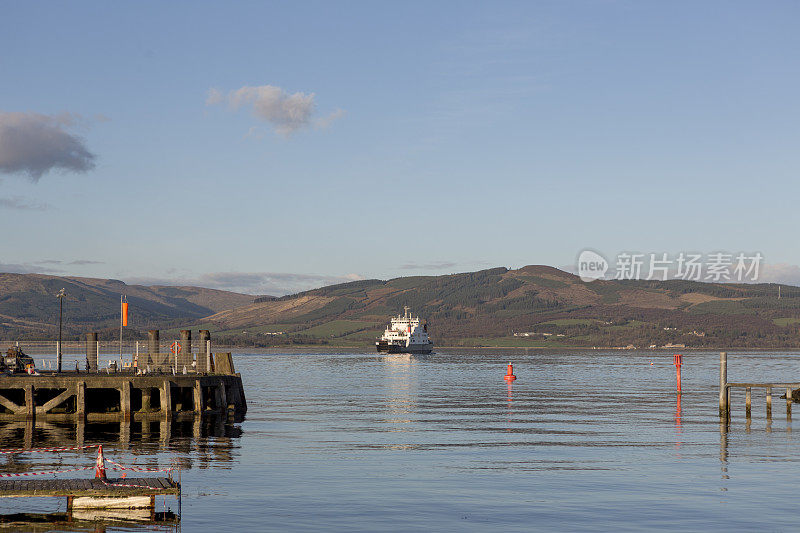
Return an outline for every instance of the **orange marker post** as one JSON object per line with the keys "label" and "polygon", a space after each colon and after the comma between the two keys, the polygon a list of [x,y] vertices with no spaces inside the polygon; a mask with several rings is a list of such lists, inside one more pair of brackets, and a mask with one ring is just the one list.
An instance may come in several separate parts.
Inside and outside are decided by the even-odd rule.
{"label": "orange marker post", "polygon": [[674,354],[673,359],[673,363],[676,367],[677,381],[677,390],[678,394],[681,394],[681,376],[682,354]]}
{"label": "orange marker post", "polygon": [[516,376],[513,373],[513,366],[511,362],[509,362],[507,369],[507,373],[504,377],[505,380],[510,382],[516,380]]}

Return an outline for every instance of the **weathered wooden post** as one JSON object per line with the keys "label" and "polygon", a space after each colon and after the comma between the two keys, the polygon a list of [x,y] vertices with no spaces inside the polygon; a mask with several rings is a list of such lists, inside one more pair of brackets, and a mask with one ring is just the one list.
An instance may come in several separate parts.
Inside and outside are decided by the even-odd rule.
{"label": "weathered wooden post", "polygon": [[751,387],[746,387],[746,418],[751,418]]}
{"label": "weathered wooden post", "polygon": [[770,387],[766,387],[766,415],[768,419],[771,419],[772,413],[772,388]]}
{"label": "weathered wooden post", "polygon": [[791,421],[792,405],[792,391],[790,387],[786,387],[786,407],[787,419]]}
{"label": "weathered wooden post", "polygon": [[215,393],[216,407],[221,410],[221,413],[225,414],[227,411],[227,398],[226,393],[225,386],[224,382],[220,382],[216,388]]}
{"label": "weathered wooden post", "polygon": [[80,424],[85,418],[86,410],[85,394],[86,390],[86,385],[85,381],[79,381],[76,385],[77,390],[76,393],[76,415]]}
{"label": "weathered wooden post", "polygon": [[720,380],[719,387],[720,385],[719,396],[719,411],[720,417],[727,417],[729,413],[727,382],[727,352],[720,352],[720,374],[719,378]]}
{"label": "weathered wooden post", "polygon": [[165,418],[172,418],[172,412],[171,383],[168,379],[164,379],[163,386],[160,390],[161,400],[161,407],[162,413]]}
{"label": "weathered wooden post", "polygon": [[197,415],[202,414],[204,409],[203,390],[200,378],[195,381],[194,388],[194,411]]}
{"label": "weathered wooden post", "polygon": [[31,419],[35,418],[35,409],[34,390],[33,385],[25,385],[24,392],[25,396],[26,416],[27,419]]}
{"label": "weathered wooden post", "polygon": [[131,411],[131,382],[127,379],[122,382],[122,385],[120,391],[121,412],[123,420],[123,425],[125,420],[130,420],[132,416]]}

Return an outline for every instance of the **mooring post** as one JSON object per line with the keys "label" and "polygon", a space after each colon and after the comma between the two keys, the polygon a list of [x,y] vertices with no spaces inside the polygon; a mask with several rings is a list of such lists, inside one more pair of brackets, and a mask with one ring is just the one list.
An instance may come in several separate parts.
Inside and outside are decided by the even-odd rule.
{"label": "mooring post", "polygon": [[772,388],[770,387],[766,387],[766,408],[767,418],[771,420],[772,412]]}
{"label": "mooring post", "polygon": [[746,417],[749,419],[751,416],[751,387],[746,387]]}
{"label": "mooring post", "polygon": [[792,391],[790,387],[786,387],[786,407],[787,419],[791,420],[792,404]]}
{"label": "mooring post", "polygon": [[208,372],[207,361],[207,355],[210,351],[210,334],[209,330],[200,330],[199,335],[200,349],[197,356],[196,369],[197,372]]}
{"label": "mooring post", "polygon": [[98,333],[96,332],[86,333],[86,358],[87,370],[90,372],[96,372],[98,367],[98,354],[99,350]]}
{"label": "mooring post", "polygon": [[180,333],[182,348],[180,354],[176,353],[176,373],[180,373],[183,367],[191,368],[192,354],[192,345],[191,330],[181,330]]}
{"label": "mooring post", "polygon": [[149,358],[152,359],[153,364],[159,367],[162,363],[160,359],[159,334],[159,330],[148,330],[148,350]]}
{"label": "mooring post", "polygon": [[727,352],[720,352],[720,372],[719,409],[720,417],[724,416],[727,417],[729,412],[727,382]]}

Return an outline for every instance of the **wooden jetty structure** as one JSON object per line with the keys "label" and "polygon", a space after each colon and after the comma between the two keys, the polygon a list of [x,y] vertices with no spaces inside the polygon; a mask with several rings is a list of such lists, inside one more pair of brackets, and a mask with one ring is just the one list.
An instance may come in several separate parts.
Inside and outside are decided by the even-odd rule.
{"label": "wooden jetty structure", "polygon": [[[107,478],[106,473],[106,461],[102,445],[49,448],[4,450],[1,454],[58,453],[83,450],[96,447],[98,451],[94,466],[35,472],[0,473],[0,498],[55,497],[67,497],[67,520],[83,511],[83,515],[96,516],[98,511],[117,512],[117,517],[124,517],[127,510],[146,510],[143,517],[140,512],[134,515],[139,519],[156,519],[155,503],[157,496],[172,496],[177,498],[179,520],[181,503],[180,469],[177,469],[178,481],[173,479],[174,467],[158,468],[145,468],[137,466],[125,466],[110,460],[111,470],[122,471],[164,473],[168,476],[142,477],[128,477],[124,474],[118,478]],[[74,473],[94,469],[94,479],[78,478],[48,479],[35,477]]]}
{"label": "wooden jetty structure", "polygon": [[182,331],[182,341],[187,353],[160,354],[157,329],[150,333],[150,345],[147,353],[138,354],[128,367],[102,371],[98,367],[97,333],[91,333],[86,336],[86,371],[77,370],[62,372],[41,370],[32,375],[26,373],[0,374],[0,420],[41,419],[57,421],[100,422],[122,420],[143,420],[217,414],[242,416],[247,409],[241,375],[235,372],[231,353],[211,353],[207,332],[201,332],[201,351],[194,356],[191,351],[191,336],[189,331]]}
{"label": "wooden jetty structure", "polygon": [[792,390],[800,388],[800,382],[767,382],[763,383],[753,382],[727,382],[727,352],[720,352],[719,402],[719,414],[721,419],[728,420],[731,415],[731,392],[735,389],[743,389],[745,393],[745,410],[747,419],[751,418],[752,389],[763,389],[766,400],[766,419],[772,419],[772,397],[773,391],[785,391],[787,420],[791,420],[792,408]]}
{"label": "wooden jetty structure", "polygon": [[75,508],[155,508],[155,497],[165,495],[179,496],[181,488],[179,483],[167,477],[144,477],[146,478],[88,479],[66,479],[0,480],[0,497],[5,498],[36,497],[66,497],[68,512]]}

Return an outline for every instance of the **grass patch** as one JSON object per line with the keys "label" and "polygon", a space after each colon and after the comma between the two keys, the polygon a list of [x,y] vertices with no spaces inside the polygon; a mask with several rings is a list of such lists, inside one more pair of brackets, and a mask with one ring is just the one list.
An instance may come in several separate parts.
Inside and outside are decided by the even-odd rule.
{"label": "grass patch", "polygon": [[480,347],[567,347],[571,346],[561,341],[539,340],[530,339],[525,337],[515,337],[488,338],[464,338],[456,340],[447,340],[440,343],[447,346],[455,345],[459,346]]}
{"label": "grass patch", "polygon": [[772,320],[775,325],[786,327],[787,326],[795,325],[800,323],[800,318],[787,317],[783,318],[776,318]]}
{"label": "grass patch", "polygon": [[569,284],[565,282],[537,276],[526,275],[524,276],[516,276],[517,278],[536,285],[542,287],[555,289],[562,288],[569,286]]}
{"label": "grass patch", "polygon": [[572,325],[590,325],[599,323],[599,321],[595,319],[557,319],[539,323],[542,325],[571,326]]}
{"label": "grass patch", "polygon": [[336,320],[322,324],[303,330],[297,332],[297,334],[321,338],[342,337],[365,330],[367,328],[374,328],[376,323],[372,322],[345,320]]}

